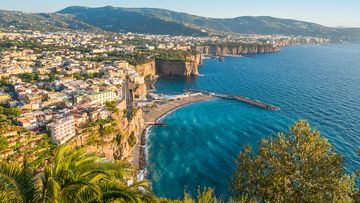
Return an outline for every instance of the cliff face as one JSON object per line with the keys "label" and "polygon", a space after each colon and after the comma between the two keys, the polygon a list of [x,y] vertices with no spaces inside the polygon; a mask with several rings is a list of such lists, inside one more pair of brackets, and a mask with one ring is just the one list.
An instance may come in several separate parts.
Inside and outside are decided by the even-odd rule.
{"label": "cliff face", "polygon": [[157,59],[155,60],[156,68],[156,72],[158,75],[165,76],[191,76],[198,75],[198,66],[201,64],[202,60],[201,55],[202,54],[198,53],[187,57],[186,58],[185,60],[171,60]]}
{"label": "cliff face", "polygon": [[156,73],[155,60],[152,60],[146,63],[142,64],[140,64],[135,66],[135,71],[143,76],[148,76],[148,75],[152,76],[156,75]]}
{"label": "cliff face", "polygon": [[[72,141],[73,146],[80,146],[84,147],[87,151],[99,154],[104,156],[108,160],[125,160],[131,162],[134,157],[132,157],[134,149],[134,146],[130,146],[129,142],[129,138],[132,133],[135,137],[139,137],[143,127],[144,127],[143,113],[140,108],[132,117],[131,121],[122,116],[122,112],[113,115],[114,120],[116,121],[116,125],[112,129],[114,130],[105,131],[104,129],[107,127],[101,127],[97,125],[93,127],[80,130],[79,135],[76,139]],[[136,139],[136,145],[140,140]]]}
{"label": "cliff face", "polygon": [[235,55],[248,54],[267,53],[276,52],[280,50],[282,46],[265,45],[247,44],[245,45],[219,45],[201,46],[197,46],[193,47],[193,50],[205,55]]}
{"label": "cliff face", "polygon": [[136,142],[134,146],[132,146],[130,146],[129,142],[129,138],[132,133],[136,138],[141,137],[140,136],[140,132],[141,133],[144,126],[143,112],[140,108],[133,116],[131,120],[126,123],[126,128],[123,129],[124,135],[124,136],[120,143],[115,150],[113,154],[114,154],[114,158],[118,160],[127,160],[131,162],[132,161],[134,157],[133,156],[134,147],[138,143],[142,140],[136,139]]}

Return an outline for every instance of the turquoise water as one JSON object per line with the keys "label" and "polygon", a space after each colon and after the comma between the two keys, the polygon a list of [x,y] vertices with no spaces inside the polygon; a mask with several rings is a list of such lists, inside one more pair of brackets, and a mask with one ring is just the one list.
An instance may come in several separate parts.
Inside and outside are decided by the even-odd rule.
{"label": "turquoise water", "polygon": [[307,119],[312,126],[316,126],[320,131],[335,147],[338,152],[344,155],[347,171],[351,173],[360,168],[360,159],[355,151],[360,147],[360,45],[325,45],[323,46],[299,46],[289,47],[277,53],[254,55],[256,58],[244,57],[227,57],[223,63],[213,60],[205,60],[203,65],[200,69],[201,76],[189,78],[179,77],[163,78],[156,84],[157,92],[172,94],[180,93],[184,89],[199,89],[222,93],[241,95],[267,102],[281,107],[281,111],[268,111],[234,101],[219,99],[197,103],[179,109],[162,120],[168,123],[168,127],[155,127],[150,130],[148,140],[148,177],[152,182],[154,192],[161,197],[178,198],[183,196],[184,189],[194,194],[198,186],[214,187],[218,195],[227,195],[229,187],[228,183],[231,175],[235,168],[235,159],[244,144],[255,146],[262,137],[281,131],[287,131],[289,125],[300,119]]}

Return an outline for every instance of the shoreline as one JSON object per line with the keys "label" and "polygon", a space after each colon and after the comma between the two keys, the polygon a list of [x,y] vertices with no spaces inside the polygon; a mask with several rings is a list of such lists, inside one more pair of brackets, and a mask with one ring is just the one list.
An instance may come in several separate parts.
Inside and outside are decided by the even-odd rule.
{"label": "shoreline", "polygon": [[[132,163],[139,171],[139,176],[143,176],[146,174],[144,173],[146,166],[146,147],[147,137],[148,133],[152,126],[152,125],[148,124],[152,122],[157,122],[172,113],[178,109],[193,103],[214,99],[215,97],[208,95],[196,93],[197,94],[190,94],[189,96],[176,99],[168,101],[153,108],[148,112],[144,113],[144,122],[145,124],[138,136],[139,143],[133,153],[134,154],[133,158]],[[140,179],[143,177],[137,177]]]}

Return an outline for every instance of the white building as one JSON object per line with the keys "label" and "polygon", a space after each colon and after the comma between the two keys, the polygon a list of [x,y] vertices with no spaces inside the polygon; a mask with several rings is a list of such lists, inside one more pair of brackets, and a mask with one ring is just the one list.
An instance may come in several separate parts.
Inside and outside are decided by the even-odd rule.
{"label": "white building", "polygon": [[47,126],[51,133],[51,137],[53,142],[60,145],[65,143],[76,135],[75,128],[75,120],[73,115],[66,117],[51,123],[47,125]]}
{"label": "white building", "polygon": [[92,104],[98,104],[103,105],[108,101],[113,101],[117,100],[117,96],[115,92],[111,91],[101,91],[101,92],[89,95],[90,100]]}
{"label": "white building", "polygon": [[81,92],[81,95],[75,97],[75,104],[84,103],[96,104],[103,105],[108,101],[116,101],[118,98],[117,94],[113,91],[100,91],[100,92],[89,94],[86,92]]}

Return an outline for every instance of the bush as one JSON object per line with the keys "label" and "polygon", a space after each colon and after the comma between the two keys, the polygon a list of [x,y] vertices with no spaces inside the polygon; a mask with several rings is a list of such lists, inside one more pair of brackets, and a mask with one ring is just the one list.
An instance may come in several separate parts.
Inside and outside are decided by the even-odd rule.
{"label": "bush", "polygon": [[131,132],[131,133],[128,139],[128,145],[129,143],[130,147],[134,147],[137,141],[137,139],[135,135],[134,136],[134,132]]}

